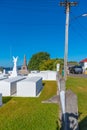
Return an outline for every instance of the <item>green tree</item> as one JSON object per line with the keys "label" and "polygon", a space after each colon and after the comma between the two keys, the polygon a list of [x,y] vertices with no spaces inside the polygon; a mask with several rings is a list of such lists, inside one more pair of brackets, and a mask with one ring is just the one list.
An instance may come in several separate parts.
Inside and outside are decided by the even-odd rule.
{"label": "green tree", "polygon": [[3,67],[0,67],[0,71],[3,72]]}
{"label": "green tree", "polygon": [[45,61],[44,61],[40,64],[39,69],[42,70],[53,70],[54,64],[54,60],[50,59]]}
{"label": "green tree", "polygon": [[37,53],[33,55],[32,56],[28,64],[28,69],[31,70],[39,70],[39,67],[42,61],[43,63],[44,59],[45,61],[49,59],[50,59],[50,54],[46,52],[40,52],[38,53]]}
{"label": "green tree", "polygon": [[61,70],[63,66],[63,61],[64,63],[63,59],[51,59],[44,61],[40,64],[39,68],[41,69],[39,70],[56,70],[57,63],[61,64],[60,65],[60,70]]}

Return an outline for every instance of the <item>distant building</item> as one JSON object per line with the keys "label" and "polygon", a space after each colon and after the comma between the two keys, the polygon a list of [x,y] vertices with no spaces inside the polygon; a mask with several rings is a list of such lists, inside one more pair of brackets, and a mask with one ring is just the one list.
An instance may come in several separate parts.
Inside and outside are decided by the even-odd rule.
{"label": "distant building", "polygon": [[82,66],[83,70],[83,73],[87,68],[87,58],[86,58],[82,60],[81,60],[79,64]]}
{"label": "distant building", "polygon": [[28,75],[29,72],[27,68],[27,62],[25,54],[24,56],[24,62],[21,68],[21,70],[19,70],[19,74],[22,75]]}

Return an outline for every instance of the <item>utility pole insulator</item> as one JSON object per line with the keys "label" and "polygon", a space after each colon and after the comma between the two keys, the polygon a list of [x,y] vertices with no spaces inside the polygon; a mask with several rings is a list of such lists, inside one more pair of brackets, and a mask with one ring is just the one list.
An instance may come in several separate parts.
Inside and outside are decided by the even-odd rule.
{"label": "utility pole insulator", "polygon": [[60,2],[60,6],[65,6],[66,8],[67,5],[72,6],[77,6],[78,4],[78,2],[70,2],[64,1],[66,2]]}

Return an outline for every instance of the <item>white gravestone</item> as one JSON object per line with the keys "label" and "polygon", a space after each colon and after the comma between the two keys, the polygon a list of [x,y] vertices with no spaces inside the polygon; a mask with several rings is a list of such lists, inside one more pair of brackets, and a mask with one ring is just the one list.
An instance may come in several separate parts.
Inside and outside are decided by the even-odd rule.
{"label": "white gravestone", "polygon": [[57,64],[57,70],[58,72],[60,68],[60,64]]}
{"label": "white gravestone", "polygon": [[3,73],[4,76],[6,74],[6,70],[4,68]]}
{"label": "white gravestone", "polygon": [[13,61],[14,65],[13,70],[11,76],[12,77],[16,77],[17,75],[17,63],[18,57],[15,58],[13,55]]}

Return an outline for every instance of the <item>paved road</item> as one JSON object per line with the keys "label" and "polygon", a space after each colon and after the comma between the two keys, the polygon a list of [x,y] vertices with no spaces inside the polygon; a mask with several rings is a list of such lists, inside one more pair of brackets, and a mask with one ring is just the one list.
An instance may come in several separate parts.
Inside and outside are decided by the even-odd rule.
{"label": "paved road", "polygon": [[67,76],[74,77],[80,77],[87,78],[87,75],[85,74],[71,74],[71,73]]}

